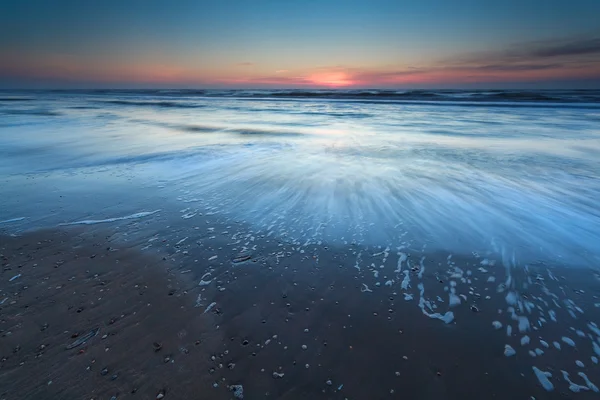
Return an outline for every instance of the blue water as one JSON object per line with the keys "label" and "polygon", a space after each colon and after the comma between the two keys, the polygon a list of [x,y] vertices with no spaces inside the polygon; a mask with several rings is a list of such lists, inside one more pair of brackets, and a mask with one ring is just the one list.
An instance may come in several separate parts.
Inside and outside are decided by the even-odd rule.
{"label": "blue water", "polygon": [[596,266],[600,260],[600,95],[597,91],[545,92],[286,91],[84,91],[76,92],[0,92],[0,182],[3,188],[0,200],[0,222],[24,216],[24,220],[0,223],[0,229],[23,229],[51,225],[84,217],[93,220],[164,208],[182,209],[198,202],[197,211],[228,214],[282,240],[311,240],[345,244],[362,243],[396,247],[439,249],[468,253],[494,252],[520,263],[541,260],[576,266]]}

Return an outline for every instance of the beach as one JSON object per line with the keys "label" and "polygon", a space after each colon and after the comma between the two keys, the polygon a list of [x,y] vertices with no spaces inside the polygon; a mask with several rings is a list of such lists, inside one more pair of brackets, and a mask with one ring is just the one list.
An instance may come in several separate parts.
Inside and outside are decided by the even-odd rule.
{"label": "beach", "polygon": [[[598,275],[589,271],[581,276],[540,266],[514,278],[522,287],[515,313],[525,315],[526,325],[506,312],[506,299],[512,291],[500,291],[507,279],[504,267],[481,265],[482,258],[449,258],[439,254],[420,261],[388,254],[362,252],[366,267],[354,268],[357,249],[339,249],[316,246],[301,254],[289,247],[260,241],[260,250],[241,255],[227,247],[210,256],[220,243],[216,237],[208,247],[187,239],[188,244],[162,243],[174,252],[148,256],[113,239],[109,232],[93,233],[71,228],[2,238],[2,379],[2,398],[155,398],[163,393],[166,398],[230,398],[241,384],[245,398],[395,398],[408,395],[415,398],[506,398],[520,394],[537,398],[563,398],[570,395],[560,371],[565,370],[576,383],[586,386],[577,372],[593,379],[599,366],[593,362],[596,327],[586,322],[599,320]],[[552,374],[556,389],[547,393],[532,373],[534,366]],[[381,281],[409,278],[405,290]],[[559,303],[553,314],[543,307],[556,295]],[[450,306],[449,288],[455,288],[460,304]],[[580,390],[580,398],[595,398],[598,394],[589,388]],[[439,320],[449,309],[453,320]],[[506,357],[506,344],[517,354]],[[530,352],[541,351],[543,355],[533,358]],[[428,305],[420,308],[421,297]],[[203,257],[197,264],[190,259]]]}
{"label": "beach", "polygon": [[530,399],[597,398],[600,384],[600,300],[598,184],[598,103],[580,100],[577,94],[528,96],[450,93],[450,99],[432,102],[422,94],[241,93],[76,92],[2,93],[0,107],[4,117],[0,130],[0,177],[4,195],[0,199],[0,399],[388,399]]}

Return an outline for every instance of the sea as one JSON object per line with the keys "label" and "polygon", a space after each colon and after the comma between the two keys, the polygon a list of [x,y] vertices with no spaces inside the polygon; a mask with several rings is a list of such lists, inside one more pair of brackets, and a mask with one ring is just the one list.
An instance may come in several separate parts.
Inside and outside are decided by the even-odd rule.
{"label": "sea", "polygon": [[193,215],[195,204],[242,220],[259,230],[293,240],[303,238],[334,243],[403,246],[464,253],[489,252],[500,254],[506,262],[521,263],[542,260],[587,267],[600,264],[600,91],[529,91],[255,90],[84,90],[76,91],[0,91],[0,175],[4,194],[0,200],[0,227],[19,229],[49,226],[83,220],[103,220],[159,210],[189,208]]}

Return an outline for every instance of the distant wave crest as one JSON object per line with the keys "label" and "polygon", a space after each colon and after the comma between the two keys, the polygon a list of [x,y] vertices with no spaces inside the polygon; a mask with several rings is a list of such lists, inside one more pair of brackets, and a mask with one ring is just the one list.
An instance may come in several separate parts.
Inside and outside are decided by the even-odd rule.
{"label": "distant wave crest", "polygon": [[188,103],[169,101],[146,101],[124,100],[107,100],[99,102],[118,105],[139,106],[155,107],[174,108],[197,108],[204,107],[203,105]]}

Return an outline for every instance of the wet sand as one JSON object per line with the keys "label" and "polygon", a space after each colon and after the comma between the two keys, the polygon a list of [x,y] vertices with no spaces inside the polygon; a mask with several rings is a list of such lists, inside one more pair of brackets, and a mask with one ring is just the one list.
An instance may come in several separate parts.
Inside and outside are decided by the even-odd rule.
{"label": "wet sand", "polygon": [[[574,393],[560,371],[567,371],[574,382],[584,386],[581,371],[596,385],[600,384],[600,367],[591,360],[599,339],[592,324],[600,321],[598,272],[553,268],[537,264],[511,271],[482,257],[459,257],[441,253],[427,254],[425,259],[408,254],[405,262],[397,251],[356,247],[299,246],[263,237],[250,250],[236,243],[229,233],[212,232],[200,239],[165,236],[152,252],[140,250],[140,243],[127,243],[107,232],[78,229],[32,232],[19,237],[0,237],[3,269],[0,286],[1,322],[0,399],[160,398],[171,399],[230,399],[240,395],[239,384],[246,399],[371,399],[394,398],[434,399],[524,399],[597,398],[598,394],[588,385]],[[532,367],[551,373],[552,392],[543,388]],[[426,316],[450,311],[454,314],[450,323]],[[76,347],[77,341],[98,327],[98,334]],[[461,303],[452,307],[448,304],[453,290]],[[517,352],[512,356],[505,356],[506,344]],[[493,320],[502,323],[502,329],[494,329]]]}
{"label": "wet sand", "polygon": [[193,284],[180,278],[175,280],[168,270],[168,264],[160,259],[143,256],[138,251],[116,246],[101,235],[89,237],[76,230],[36,232],[19,237],[0,236],[2,271],[0,289],[1,314],[0,329],[0,399],[94,399],[129,398],[154,399],[163,391],[168,398],[193,398],[198,390],[212,389],[212,382],[208,374],[209,350],[222,340],[215,329],[212,315],[199,312],[186,288]]}

